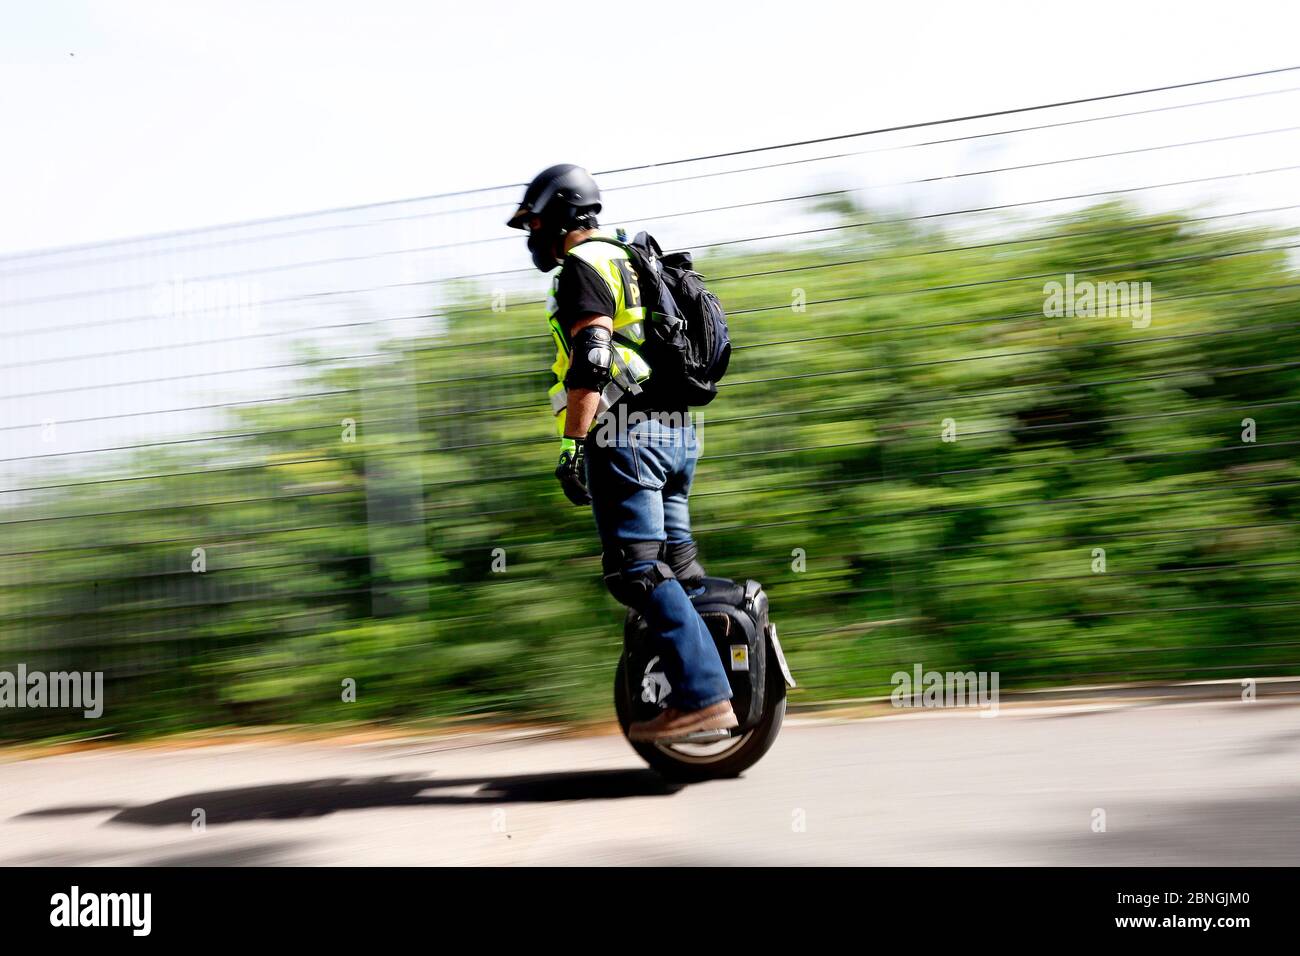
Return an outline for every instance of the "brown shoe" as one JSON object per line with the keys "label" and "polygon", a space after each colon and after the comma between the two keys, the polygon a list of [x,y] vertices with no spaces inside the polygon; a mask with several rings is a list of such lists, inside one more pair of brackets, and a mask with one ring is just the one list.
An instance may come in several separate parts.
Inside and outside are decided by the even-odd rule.
{"label": "brown shoe", "polygon": [[724,700],[705,708],[688,712],[669,707],[651,720],[632,723],[627,731],[629,740],[639,742],[662,741],[676,739],[703,732],[728,730],[739,725],[730,700]]}

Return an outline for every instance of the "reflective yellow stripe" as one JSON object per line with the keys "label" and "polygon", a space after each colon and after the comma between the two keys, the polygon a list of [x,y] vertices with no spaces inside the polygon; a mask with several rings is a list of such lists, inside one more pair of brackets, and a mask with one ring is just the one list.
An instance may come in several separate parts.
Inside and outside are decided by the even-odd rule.
{"label": "reflective yellow stripe", "polygon": [[[602,241],[587,241],[574,247],[569,253],[583,260],[605,279],[615,300],[614,329],[621,332],[629,325],[643,322],[645,318],[645,306],[628,307],[623,277],[617,263],[622,261],[630,262],[630,256],[622,246]],[[644,340],[638,328],[637,334],[628,336],[639,342]]]}
{"label": "reflective yellow stripe", "polygon": [[625,349],[626,355],[624,356],[625,363],[629,371],[638,383],[643,381],[649,377],[650,373],[650,368],[643,358],[637,353],[630,349]]}
{"label": "reflective yellow stripe", "polygon": [[[615,315],[611,316],[614,331],[624,338],[638,345],[644,342],[644,324],[646,312],[643,306],[628,308],[622,274],[616,262],[631,259],[625,249],[610,242],[590,241],[575,246],[568,254],[577,256],[594,268],[609,285],[615,301]],[[569,345],[555,316],[554,291],[558,284],[558,272],[547,300],[548,323],[556,343],[556,358],[551,368],[557,382],[547,392],[556,421],[557,433],[562,436],[565,432],[567,405],[567,393],[563,381],[569,369]],[[616,365],[639,384],[650,377],[651,368],[633,347],[615,342]],[[596,415],[602,414],[623,396],[625,389],[612,381],[602,392]]]}

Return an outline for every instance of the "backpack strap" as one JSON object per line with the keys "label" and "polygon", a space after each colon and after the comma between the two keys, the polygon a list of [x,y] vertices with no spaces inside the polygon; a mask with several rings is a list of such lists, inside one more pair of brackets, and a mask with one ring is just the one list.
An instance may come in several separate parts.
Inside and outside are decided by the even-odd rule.
{"label": "backpack strap", "polygon": [[625,251],[640,280],[642,301],[646,308],[647,321],[655,314],[674,319],[678,316],[676,306],[666,285],[660,263],[662,252],[656,240],[646,232],[639,232],[631,243],[608,235],[594,235],[575,245],[573,250],[588,242],[606,242],[617,246]]}

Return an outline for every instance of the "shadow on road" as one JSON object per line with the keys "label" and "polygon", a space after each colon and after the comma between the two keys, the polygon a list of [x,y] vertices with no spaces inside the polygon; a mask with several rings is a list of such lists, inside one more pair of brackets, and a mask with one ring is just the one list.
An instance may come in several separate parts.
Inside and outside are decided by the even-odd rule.
{"label": "shadow on road", "polygon": [[140,849],[117,849],[45,848],[37,852],[0,859],[0,866],[88,867],[93,866],[158,866],[175,867],[268,866],[292,863],[296,853],[309,845],[299,840],[269,840],[258,842],[239,842],[200,851],[175,852],[175,846]]}
{"label": "shadow on road", "polygon": [[207,826],[257,820],[321,817],[341,811],[390,807],[404,807],[599,800],[672,795],[682,788],[668,783],[650,769],[639,769],[446,779],[392,775],[359,778],[341,777],[189,794],[149,804],[123,807],[87,806],[52,807],[27,813],[23,817],[64,816],[118,810],[107,822],[147,826],[191,825],[197,810],[202,810]]}

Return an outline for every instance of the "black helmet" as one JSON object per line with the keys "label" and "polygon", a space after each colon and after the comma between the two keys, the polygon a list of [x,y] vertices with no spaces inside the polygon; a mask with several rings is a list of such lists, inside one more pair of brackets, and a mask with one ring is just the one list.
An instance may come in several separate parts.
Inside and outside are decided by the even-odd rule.
{"label": "black helmet", "polygon": [[[602,208],[599,189],[594,179],[585,169],[572,164],[558,164],[539,173],[528,186],[519,207],[507,222],[507,226],[529,231],[528,245],[536,268],[547,273],[558,265],[557,248],[564,235],[576,228],[590,228],[596,225],[596,215]],[[534,230],[528,228],[533,218],[541,219],[541,228]]]}

